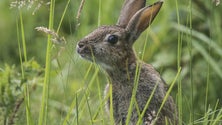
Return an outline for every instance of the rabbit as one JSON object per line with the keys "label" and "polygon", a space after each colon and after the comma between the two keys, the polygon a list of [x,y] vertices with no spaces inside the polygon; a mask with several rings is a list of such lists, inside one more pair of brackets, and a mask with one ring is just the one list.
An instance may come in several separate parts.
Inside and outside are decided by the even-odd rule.
{"label": "rabbit", "polygon": [[[177,115],[176,106],[171,96],[168,97],[162,109],[159,114],[158,112],[165,96],[166,96],[166,84],[154,67],[138,59],[134,51],[133,46],[134,43],[143,31],[147,29],[154,19],[158,13],[164,1],[157,2],[152,5],[145,7],[146,0],[125,0],[121,10],[119,18],[116,25],[106,26],[101,26],[96,29],[77,43],[77,53],[83,58],[97,64],[104,70],[108,77],[108,83],[105,89],[105,96],[110,95],[109,88],[112,84],[112,100],[113,114],[114,120],[116,125],[118,124],[126,125],[127,117],[130,105],[133,90],[136,84],[136,79],[138,79],[138,84],[136,92],[135,99],[129,122],[130,125],[136,125],[141,114],[144,109],[146,104],[150,97],[152,92],[155,87],[155,91],[147,109],[145,109],[145,112],[142,118],[142,125],[164,125],[168,123],[174,124],[178,124],[177,119]],[[109,111],[110,107],[110,99],[107,99],[106,107]],[[138,72],[138,68],[140,74],[136,75]]]}

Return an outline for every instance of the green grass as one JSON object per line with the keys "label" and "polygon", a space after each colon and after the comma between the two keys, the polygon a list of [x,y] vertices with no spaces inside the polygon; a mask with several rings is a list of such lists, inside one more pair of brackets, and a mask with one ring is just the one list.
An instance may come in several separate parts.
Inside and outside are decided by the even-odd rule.
{"label": "green grass", "polygon": [[[21,125],[25,124],[30,125],[46,125],[50,124],[59,125],[80,125],[84,124],[97,125],[106,125],[114,123],[112,105],[110,114],[106,114],[104,106],[108,98],[112,101],[112,94],[103,98],[103,91],[107,82],[106,77],[97,65],[91,64],[79,58],[75,51],[76,42],[95,28],[95,27],[106,24],[114,24],[117,19],[121,5],[118,0],[112,0],[107,3],[101,0],[86,1],[83,5],[78,19],[75,18],[78,13],[81,2],[76,0],[72,1],[68,0],[59,2],[54,0],[51,0],[49,6],[42,3],[40,8],[36,11],[36,15],[31,15],[35,7],[28,10],[24,7],[15,12],[18,9],[4,10],[0,12],[11,14],[15,23],[6,25],[5,31],[10,33],[9,37],[0,42],[0,46],[8,46],[8,49],[15,51],[18,55],[5,56],[11,54],[5,49],[0,47],[1,52],[0,77],[1,98],[0,105],[0,124],[10,124],[7,119],[11,119],[16,124]],[[182,1],[175,0],[165,2],[157,18],[152,25],[137,41],[135,45],[135,49],[140,59],[155,66],[155,67],[166,80],[169,85],[169,87],[166,97],[172,95],[177,103],[179,119],[180,124],[194,124],[217,125],[222,123],[221,93],[222,67],[222,55],[221,18],[220,13],[222,9],[220,5],[216,6],[208,1],[202,1],[198,4],[194,1]],[[34,28],[40,26],[44,26],[52,30],[56,29],[55,33],[66,37],[67,44],[63,45],[53,43],[51,35],[37,34]],[[136,86],[135,86],[127,118],[128,124],[132,108],[136,104],[135,97]],[[10,62],[14,62],[15,68],[2,65]],[[138,78],[140,70],[138,65],[136,78],[134,83],[138,83]],[[5,1],[0,4],[1,9],[2,8],[9,3]],[[23,93],[17,94],[14,86],[18,84],[17,89]],[[143,111],[140,115],[139,125],[145,112]],[[146,103],[146,109],[152,97]],[[2,15],[7,19],[11,16]],[[0,34],[1,39],[5,37]],[[18,40],[17,44],[12,42]],[[31,18],[33,22],[28,22]],[[20,100],[24,97],[24,102]],[[110,92],[112,91],[112,87],[110,87]],[[197,6],[201,3],[201,7]],[[15,31],[11,30],[15,27]],[[31,68],[27,66],[31,64]]]}
{"label": "green grass", "polygon": [[[39,116],[38,125],[45,125],[49,122],[47,121],[48,117],[48,108],[49,88],[50,75],[51,67],[51,60],[52,44],[51,37],[52,39],[51,35],[48,35],[47,44],[46,57],[45,68],[45,72],[43,88],[42,95],[41,104],[41,108],[39,109],[40,113],[39,111]],[[55,0],[51,0],[50,3],[51,3],[50,6],[49,23],[48,27],[49,29],[53,29],[54,21],[54,12],[55,4]]]}

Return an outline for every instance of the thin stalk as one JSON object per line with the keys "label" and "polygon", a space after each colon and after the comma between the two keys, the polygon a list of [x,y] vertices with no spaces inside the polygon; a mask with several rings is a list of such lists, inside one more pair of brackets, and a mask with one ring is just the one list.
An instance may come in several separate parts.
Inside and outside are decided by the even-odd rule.
{"label": "thin stalk", "polygon": [[76,95],[73,101],[72,102],[68,112],[64,120],[62,125],[67,125],[68,122],[70,118],[70,116],[72,112],[76,105],[76,102],[77,94],[74,95]]}
{"label": "thin stalk", "polygon": [[[216,118],[212,124],[212,125],[221,124],[222,114],[222,107],[219,111],[219,112],[216,117]],[[218,102],[219,102],[219,101],[218,100]],[[215,111],[216,111],[216,110],[215,109]]]}
{"label": "thin stalk", "polygon": [[[89,96],[89,91],[88,93],[89,89],[89,87],[90,89],[93,84],[95,80],[98,75],[99,70],[97,69],[99,68],[97,68],[94,73],[90,81],[89,82],[89,83],[86,87],[85,91],[84,92],[85,96],[82,96],[84,97],[80,100],[79,105],[79,109],[85,109],[83,108],[86,104],[86,100],[84,100],[88,98],[85,98]],[[79,117],[83,116],[84,110],[80,110],[80,112],[79,112],[77,117]]]}
{"label": "thin stalk", "polygon": [[152,92],[147,102],[146,103],[146,104],[140,116],[139,117],[138,121],[137,121],[136,125],[140,125],[145,114],[149,105],[154,94],[158,85],[159,84],[156,84],[153,90],[152,91]]}
{"label": "thin stalk", "polygon": [[79,93],[76,93],[76,125],[79,125],[79,119],[78,121],[79,117],[79,111],[78,108],[79,110],[78,99],[78,95],[77,94]]}
{"label": "thin stalk", "polygon": [[88,96],[85,94],[86,98],[85,96],[86,100],[86,101],[89,113],[90,119],[90,125],[93,125],[93,118],[92,113],[89,102]]}
{"label": "thin stalk", "polygon": [[102,25],[101,24],[101,9],[102,3],[101,5],[101,0],[99,0],[99,4],[98,17],[98,26]]}
{"label": "thin stalk", "polygon": [[134,85],[132,94],[130,104],[128,110],[126,122],[126,125],[128,125],[129,124],[133,109],[136,98],[135,100],[136,96],[136,94],[138,86],[140,74],[141,68],[141,64],[137,63],[136,68],[136,72],[134,78],[135,76],[134,81]]}
{"label": "thin stalk", "polygon": [[112,84],[110,84],[109,87],[109,97],[110,101],[109,99],[110,103],[110,111],[109,109],[110,115],[109,113],[111,121],[111,125],[114,125],[114,121],[113,112],[113,103],[112,90]]}
{"label": "thin stalk", "polygon": [[[47,121],[48,105],[48,90],[50,79],[50,75],[51,59],[51,52],[52,46],[51,37],[52,36],[48,35],[47,45],[46,58],[45,69],[45,73],[43,89],[41,108],[41,110],[39,116],[38,125],[47,125]],[[51,0],[50,8],[49,23],[49,29],[53,29],[54,18],[54,14],[55,0]]]}
{"label": "thin stalk", "polygon": [[[103,99],[101,89],[101,85],[99,81],[99,78],[98,77],[96,78],[97,82],[98,96],[99,96],[100,106],[101,108],[103,105]],[[101,114],[101,115],[104,119],[103,115],[104,117],[104,113],[102,109]],[[95,118],[97,117],[93,117],[93,121],[94,119]],[[103,123],[104,125],[104,120],[102,121]]]}
{"label": "thin stalk", "polygon": [[[96,119],[98,117],[100,110],[104,111],[103,110],[105,103],[107,103],[107,100],[110,99],[109,93],[108,95],[107,93],[103,100],[101,100],[101,103],[98,108],[97,111],[96,111],[94,116],[93,119]],[[101,115],[103,116],[104,113],[102,112]],[[104,121],[103,119],[103,124],[105,124]]]}
{"label": "thin stalk", "polygon": [[[216,120],[218,117],[215,118],[216,112],[219,104],[219,100],[218,99],[215,106],[213,111],[215,112],[212,114],[210,122],[211,124],[210,125],[212,125],[218,121]],[[218,113],[217,116],[219,116],[221,112]],[[215,122],[213,123],[213,121]],[[222,109],[220,110],[221,111]],[[220,120],[218,119],[218,120]],[[215,119],[214,118],[215,118]]]}
{"label": "thin stalk", "polygon": [[[29,88],[27,84],[24,84],[24,96],[26,111],[26,119],[27,123],[26,121],[27,125],[33,124],[32,123],[32,121],[30,111],[30,103]],[[23,54],[24,62],[27,62],[27,55],[26,46],[25,35],[23,21],[23,16],[21,11],[19,11],[20,25],[21,34],[22,42]],[[22,79],[26,78],[25,77],[23,65],[23,61],[22,57],[21,46],[19,39],[19,36],[18,38],[18,43],[19,47],[20,59],[22,75]],[[19,35],[19,28],[18,23],[16,20],[17,24],[17,35]]]}
{"label": "thin stalk", "polygon": [[24,69],[22,65],[23,65],[22,56],[21,48],[22,48],[20,43],[20,39],[19,35],[20,37],[19,30],[19,25],[17,20],[16,19],[16,24],[17,36],[18,48],[20,60],[21,70],[22,78],[24,78]]}
{"label": "thin stalk", "polygon": [[24,31],[23,18],[22,13],[23,12],[19,11],[20,17],[19,15],[20,19],[20,26],[21,30],[22,42],[23,52],[24,56],[23,54],[24,60],[26,63],[27,61],[27,55],[26,46],[25,35]]}
{"label": "thin stalk", "polygon": [[[175,78],[174,78],[173,82],[172,82],[170,87],[166,93],[166,94],[160,107],[157,113],[157,116],[159,115],[165,103],[170,95],[171,91],[172,91],[173,87],[178,79],[179,77],[180,79],[181,68],[181,66],[178,70],[178,71]],[[157,118],[159,117],[155,117]],[[182,125],[182,124],[181,123],[181,125]]]}
{"label": "thin stalk", "polygon": [[[140,125],[142,121],[142,119],[148,107],[155,92],[158,85],[159,84],[156,84],[153,90],[152,91],[152,92],[147,102],[146,103],[146,104],[142,112],[139,116],[139,118],[136,124],[136,125]],[[144,58],[145,52],[147,44],[147,40],[149,35],[149,30],[147,30],[146,35],[146,39],[145,37],[146,40],[143,47],[142,53],[141,57],[142,55],[141,60],[145,59]]]}
{"label": "thin stalk", "polygon": [[145,41],[146,40],[144,43],[142,54],[141,60],[145,59],[144,58],[146,48],[147,44],[147,40],[149,35],[148,36],[149,32],[148,29],[146,35]]}
{"label": "thin stalk", "polygon": [[[182,124],[182,88],[181,79],[179,76],[178,81],[178,95],[177,99],[178,103],[178,112],[179,124],[183,125]],[[178,70],[179,70],[181,66],[180,67],[181,55],[182,43],[181,32],[178,32],[178,48],[177,52],[178,50],[177,55],[177,66]],[[175,0],[176,4],[177,21],[178,25],[180,25],[180,17],[179,13],[178,0]]]}
{"label": "thin stalk", "polygon": [[[208,102],[207,104],[208,98],[209,85],[210,79],[210,62],[208,58],[207,60],[207,67],[208,65],[207,70],[207,75],[206,88],[206,92],[205,96],[206,94],[205,99],[205,112],[207,109]],[[212,34],[213,30],[212,32],[211,28],[209,28],[210,32],[210,37],[209,41],[210,47],[209,45],[208,50],[209,56],[211,53],[211,48],[213,47],[211,47],[213,32]],[[211,5],[210,10],[210,14],[211,12],[210,16],[210,19],[213,19],[213,16],[211,18],[211,14],[212,16],[213,14],[212,11],[213,7]],[[209,25],[213,27],[213,23],[212,25],[210,20],[209,22],[210,24]]]}
{"label": "thin stalk", "polygon": [[70,1],[71,0],[68,0],[64,10],[61,18],[57,29],[56,33],[58,33],[62,24],[62,22],[64,18],[68,8]]}
{"label": "thin stalk", "polygon": [[189,22],[190,26],[189,24],[190,29],[190,33],[189,37],[188,46],[190,59],[189,64],[190,76],[191,92],[191,121],[193,125],[194,123],[194,107],[193,109],[194,105],[194,99],[193,94],[194,88],[193,79],[192,64],[192,35],[193,37],[192,32],[192,0],[190,0],[189,3],[189,8],[190,6],[189,11],[190,9],[189,18]]}

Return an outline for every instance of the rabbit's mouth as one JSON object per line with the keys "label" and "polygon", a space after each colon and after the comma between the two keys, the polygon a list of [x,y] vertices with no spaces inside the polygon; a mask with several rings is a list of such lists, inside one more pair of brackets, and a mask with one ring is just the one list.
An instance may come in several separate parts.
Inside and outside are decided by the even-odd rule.
{"label": "rabbit's mouth", "polygon": [[92,59],[92,52],[88,47],[84,46],[84,47],[77,45],[77,52],[81,57],[90,61],[94,61]]}

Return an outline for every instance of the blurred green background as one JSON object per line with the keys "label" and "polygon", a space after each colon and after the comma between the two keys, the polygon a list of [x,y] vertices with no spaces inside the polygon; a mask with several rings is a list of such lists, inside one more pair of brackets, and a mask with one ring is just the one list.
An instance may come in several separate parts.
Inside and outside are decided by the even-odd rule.
{"label": "blurred green background", "polygon": [[[172,95],[177,103],[178,89],[178,85],[182,87],[183,121],[186,124],[191,123],[191,115],[197,121],[208,113],[208,110],[213,109],[217,103],[217,109],[221,109],[221,104],[222,96],[221,92],[222,86],[222,18],[221,14],[222,10],[222,4],[216,5],[215,1],[207,0],[183,1],[171,0],[164,3],[162,8],[155,20],[147,32],[144,32],[134,45],[136,51],[139,58],[141,58],[144,45],[147,44],[144,57],[144,61],[153,65],[160,73],[169,85],[173,82],[178,70],[178,66],[182,68],[181,74],[173,90]],[[76,107],[72,109],[70,105],[75,104],[82,113],[79,119],[79,124],[90,124],[91,115],[95,116],[102,102],[103,89],[106,83],[105,75],[101,71],[97,72],[98,67],[80,58],[77,54],[75,49],[77,41],[95,29],[98,25],[112,25],[117,21],[123,0],[86,0],[84,4],[79,19],[76,18],[81,2],[80,0],[71,0],[69,4],[59,31],[58,35],[66,39],[66,44],[54,44],[51,53],[52,58],[51,73],[49,88],[48,124],[62,124],[70,110],[70,124],[76,123]],[[22,83],[26,83],[30,85],[30,111],[34,123],[37,123],[38,117],[40,110],[46,53],[47,39],[47,35],[34,29],[37,27],[48,27],[49,17],[49,1],[33,0],[28,1],[2,0],[0,2],[0,74],[1,87],[0,114],[0,124],[4,124],[12,115],[17,103],[24,97]],[[25,80],[21,78],[21,66],[19,52],[19,44],[22,40],[22,36],[20,20],[22,14],[24,26],[24,34],[26,43],[27,57],[30,61],[24,66],[27,67]],[[56,31],[68,0],[55,0],[54,31]],[[25,104],[21,103],[14,120],[15,124],[26,124]],[[99,112],[94,124],[108,124],[107,120],[108,118],[102,110]],[[146,4],[152,4],[156,0],[149,0]],[[148,38],[146,40],[146,34],[148,34]]]}

